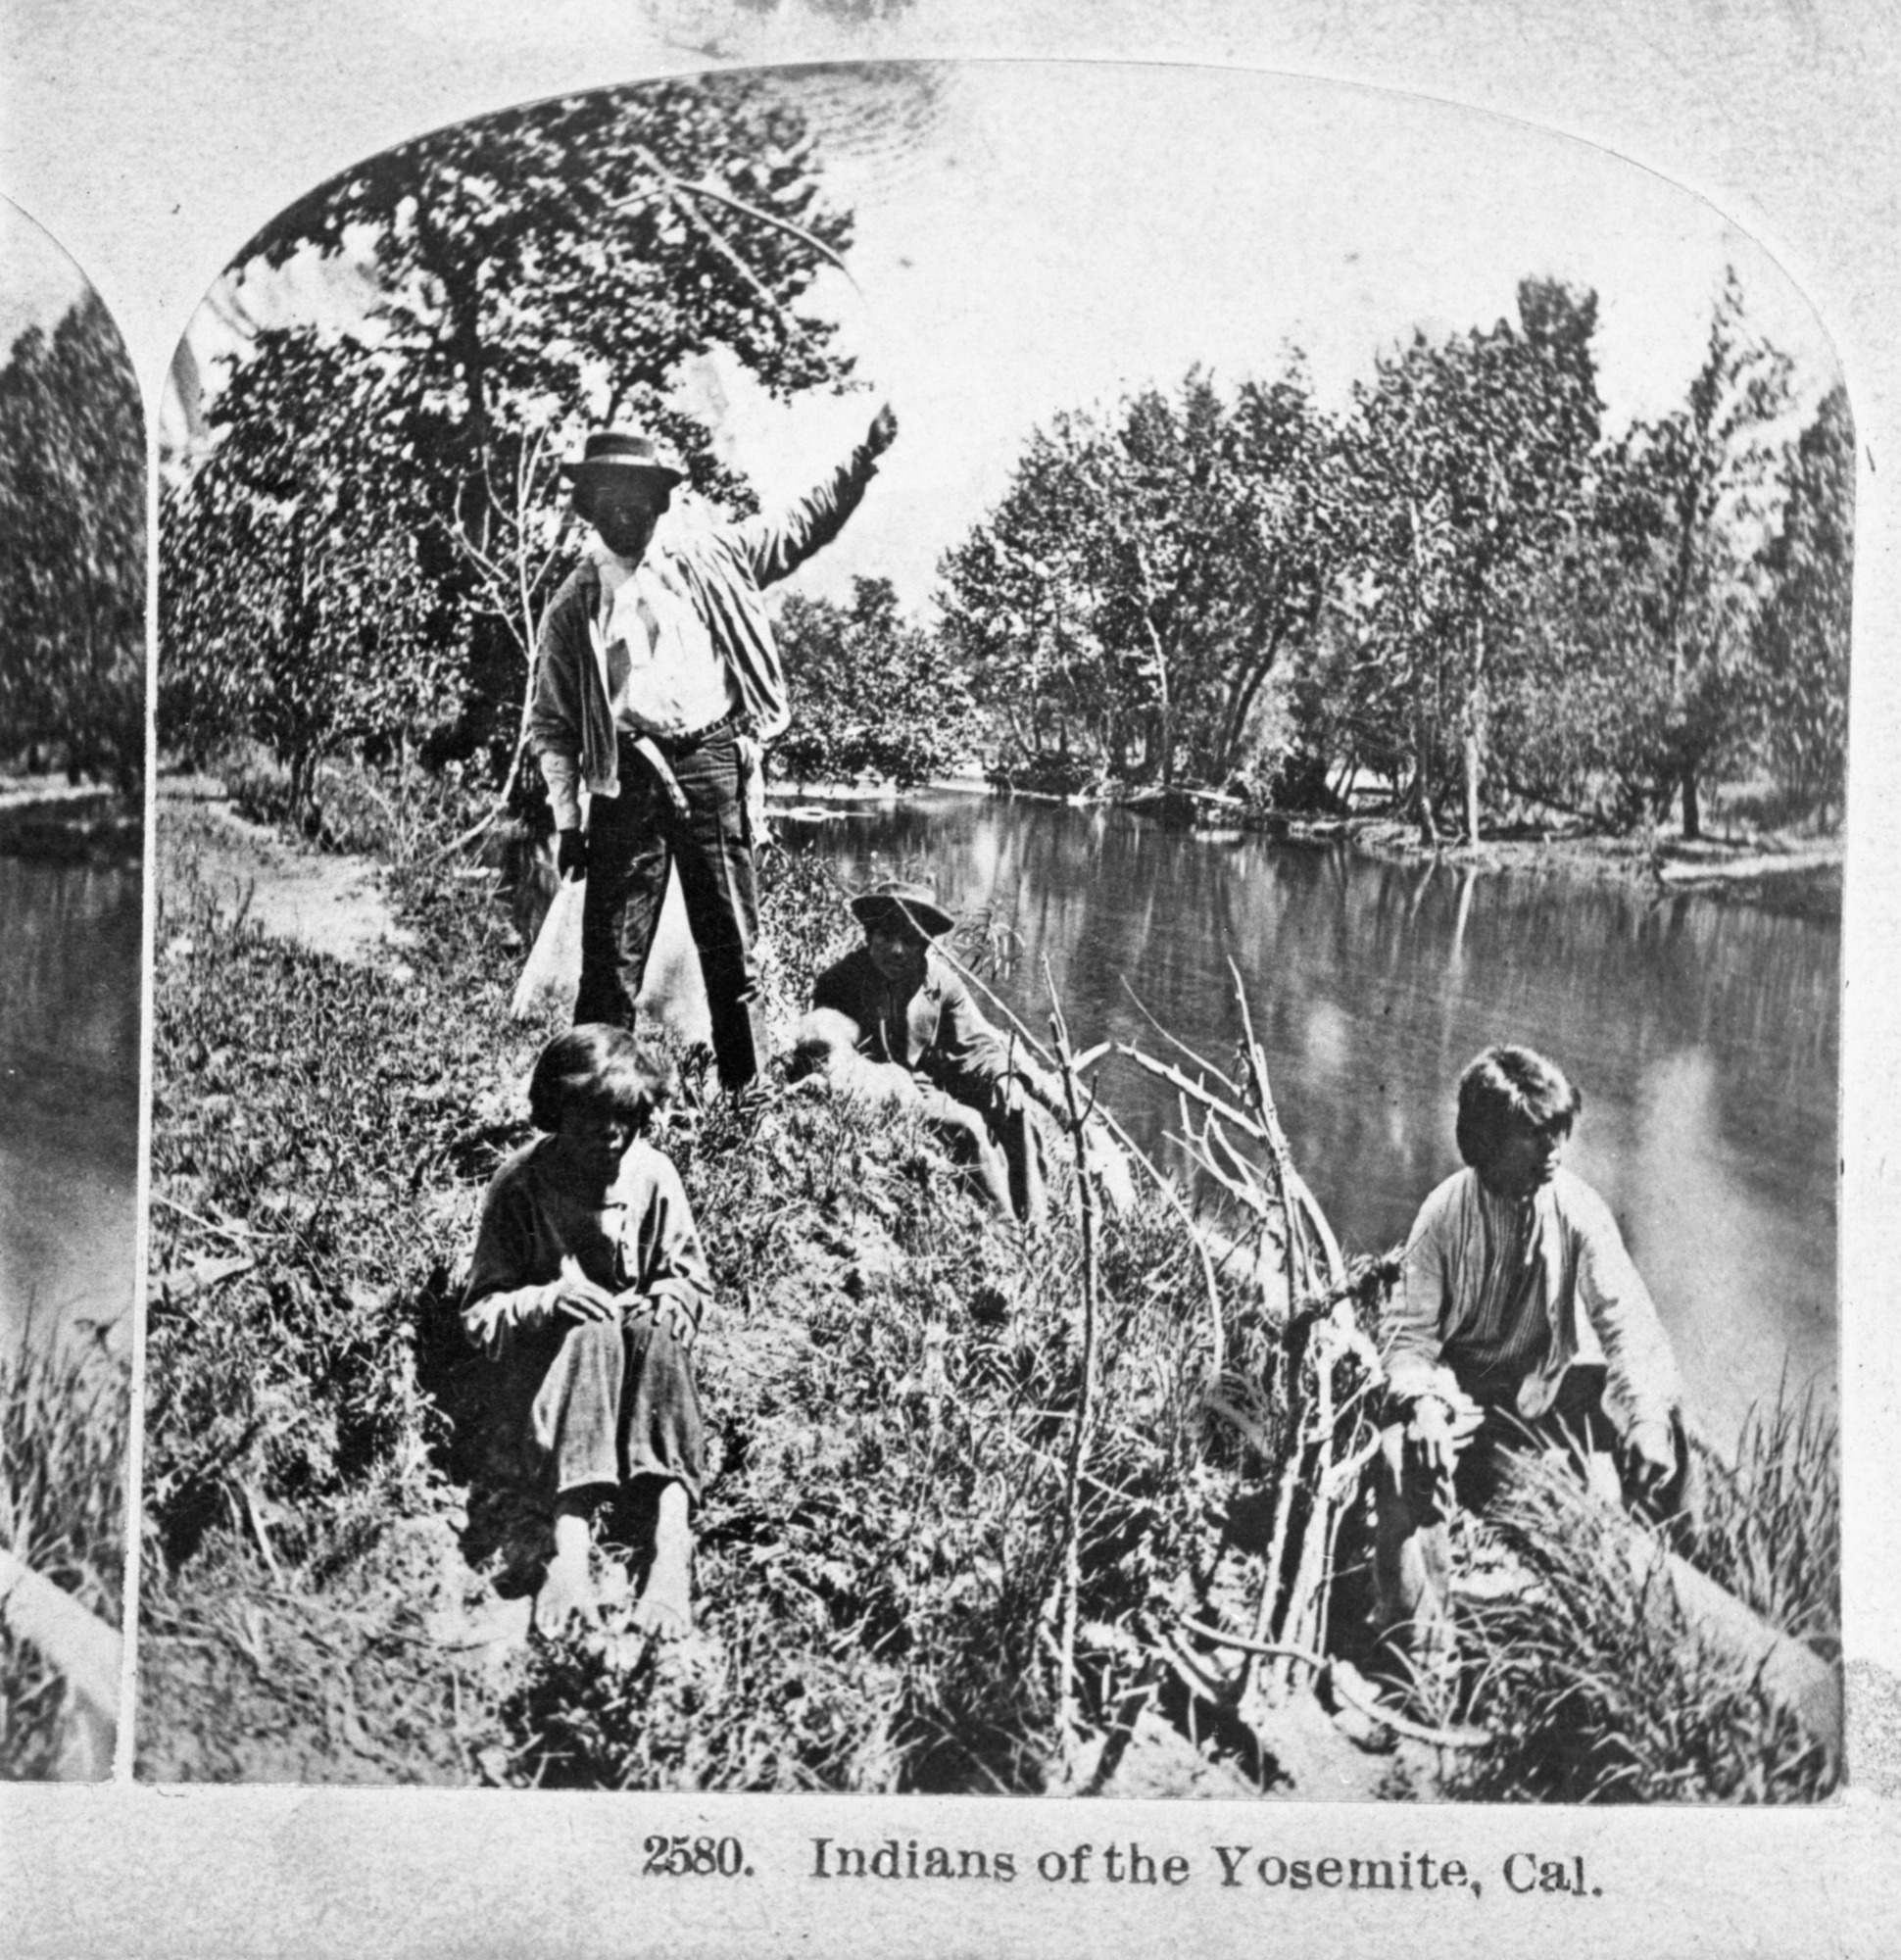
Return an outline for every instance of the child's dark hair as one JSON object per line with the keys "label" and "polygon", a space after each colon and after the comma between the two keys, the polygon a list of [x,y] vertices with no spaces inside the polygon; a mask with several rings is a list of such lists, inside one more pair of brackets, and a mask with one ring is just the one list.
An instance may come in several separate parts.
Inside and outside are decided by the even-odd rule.
{"label": "child's dark hair", "polygon": [[673,1073],[626,1031],[604,1023],[578,1024],[549,1042],[536,1061],[529,1085],[529,1116],[539,1130],[558,1131],[567,1108],[578,1105],[622,1113],[640,1134],[646,1130],[655,1111],[669,1100],[675,1087]]}
{"label": "child's dark hair", "polygon": [[1582,1106],[1583,1098],[1561,1068],[1537,1053],[1522,1047],[1501,1045],[1486,1051],[1469,1064],[1459,1080],[1456,1139],[1461,1157],[1470,1167],[1483,1170],[1490,1160],[1509,1123],[1520,1120],[1535,1129],[1570,1128]]}

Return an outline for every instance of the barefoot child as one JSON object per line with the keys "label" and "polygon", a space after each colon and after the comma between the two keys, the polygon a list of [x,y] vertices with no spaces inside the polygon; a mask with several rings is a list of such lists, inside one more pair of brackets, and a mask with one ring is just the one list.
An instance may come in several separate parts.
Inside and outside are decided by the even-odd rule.
{"label": "barefoot child", "polygon": [[465,1332],[500,1367],[500,1419],[518,1424],[554,1507],[555,1552],[536,1602],[536,1626],[558,1635],[570,1619],[600,1624],[589,1568],[591,1511],[615,1487],[645,1482],[653,1499],[653,1559],[633,1619],[634,1630],[672,1640],[690,1631],[690,1508],[700,1495],[705,1442],[690,1350],[711,1286],[686,1195],[672,1163],[642,1136],[668,1085],[625,1031],[598,1024],[576,1026],[549,1043],[535,1065],[529,1091],[531,1118],[545,1134],[503,1164],[486,1195],[462,1311]]}

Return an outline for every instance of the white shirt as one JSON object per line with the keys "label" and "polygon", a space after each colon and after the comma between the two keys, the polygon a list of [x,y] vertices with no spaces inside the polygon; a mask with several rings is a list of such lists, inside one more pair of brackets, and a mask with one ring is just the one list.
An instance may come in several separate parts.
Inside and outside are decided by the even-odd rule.
{"label": "white shirt", "polygon": [[1430,1195],[1413,1227],[1389,1327],[1389,1384],[1397,1395],[1432,1393],[1441,1364],[1483,1400],[1504,1400],[1529,1419],[1548,1408],[1564,1372],[1574,1361],[1602,1359],[1608,1367],[1606,1409],[1626,1435],[1637,1422],[1666,1420],[1682,1394],[1674,1356],[1652,1300],[1608,1208],[1596,1193],[1563,1168],[1529,1200],[1506,1200],[1487,1192],[1475,1171],[1466,1168]]}
{"label": "white shirt", "polygon": [[689,593],[667,576],[665,555],[651,552],[636,565],[629,565],[597,540],[589,551],[600,569],[602,597],[597,622],[609,698],[617,730],[676,740],[721,720],[736,704],[728,673]]}

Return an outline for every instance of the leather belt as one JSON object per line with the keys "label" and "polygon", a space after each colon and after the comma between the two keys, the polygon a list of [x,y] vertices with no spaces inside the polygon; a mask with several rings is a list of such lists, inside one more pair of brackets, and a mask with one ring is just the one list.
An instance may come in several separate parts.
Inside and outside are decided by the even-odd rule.
{"label": "leather belt", "polygon": [[[732,707],[721,716],[699,729],[680,736],[648,735],[644,739],[650,741],[663,754],[670,757],[679,757],[692,753],[715,735],[737,723],[741,719],[742,710]],[[632,745],[638,738],[623,731],[618,738],[623,745]]]}

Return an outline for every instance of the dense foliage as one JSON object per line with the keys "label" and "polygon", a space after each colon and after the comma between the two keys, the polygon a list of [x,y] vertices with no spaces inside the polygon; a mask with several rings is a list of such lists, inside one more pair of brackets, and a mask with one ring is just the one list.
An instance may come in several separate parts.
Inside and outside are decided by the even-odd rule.
{"label": "dense foliage", "polygon": [[956,768],[978,746],[978,723],[966,677],[937,637],[900,618],[896,590],[889,580],[857,577],[850,607],[790,594],[784,604],[776,632],[795,705],[795,724],[774,752],[777,774],[795,781],[851,781],[866,773],[907,788]]}
{"label": "dense foliage", "polygon": [[1064,415],[1033,437],[1002,504],[944,562],[946,636],[969,668],[977,698],[1003,718],[1016,751],[1081,748],[1100,756],[1109,774],[1169,782],[1179,772],[1220,781],[1249,760],[1262,685],[1281,654],[1309,628],[1335,563],[1339,498],[1330,495],[1326,436],[1297,367],[1273,385],[1246,384],[1229,406],[1204,374],[1191,373],[1176,401],[1151,388],[1130,399],[1113,416]]}
{"label": "dense foliage", "polygon": [[46,334],[35,326],[19,335],[0,373],[0,759],[43,766],[62,761],[72,778],[111,776],[128,790],[142,772],[145,741],[145,435],[139,391],[121,337],[101,300],[89,292]]}
{"label": "dense foliage", "polygon": [[1838,387],[1792,442],[1790,363],[1751,332],[1733,277],[1716,297],[1704,358],[1679,411],[1607,431],[1595,382],[1596,297],[1544,280],[1520,285],[1516,319],[1438,339],[1422,332],[1379,357],[1342,416],[1317,408],[1296,359],[1270,387],[1246,382],[1227,401],[1196,371],[1172,398],[1144,390],[1110,413],[1059,415],[1030,438],[999,505],[942,562],[944,635],[982,704],[999,716],[1003,759],[1024,774],[1052,757],[1062,769],[1131,783],[1247,781],[1280,796],[1289,782],[1374,775],[1434,839],[1450,810],[1469,841],[1489,813],[1527,803],[1627,826],[1679,804],[1685,835],[1698,834],[1706,779],[1767,771],[1793,816],[1840,814],[1851,564],[1852,432]]}
{"label": "dense foliage", "polygon": [[350,742],[419,743],[434,757],[484,755],[508,771],[540,613],[565,569],[556,460],[587,424],[635,421],[674,445],[697,488],[746,510],[752,493],[714,460],[706,429],[677,403],[681,367],[719,348],[776,397],[843,380],[827,323],[798,311],[815,272],[850,242],[850,219],[822,205],[799,114],[746,79],[709,77],[562,98],[452,126],[370,158],[292,206],[248,245],[226,277],[231,287],[291,268],[349,270],[368,300],[352,308],[339,278],[330,320],[257,333],[209,406],[207,445],[183,461],[166,490],[161,546],[161,741],[198,753],[237,733],[266,740],[303,783],[321,757]]}

